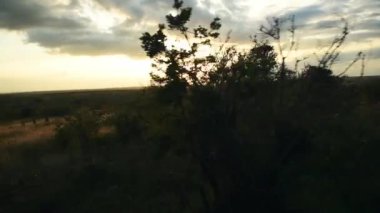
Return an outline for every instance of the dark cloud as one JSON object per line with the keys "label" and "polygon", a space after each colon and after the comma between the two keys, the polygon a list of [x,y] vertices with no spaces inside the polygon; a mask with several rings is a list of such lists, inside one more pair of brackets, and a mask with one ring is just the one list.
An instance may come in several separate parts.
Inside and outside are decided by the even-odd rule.
{"label": "dark cloud", "polygon": [[31,43],[36,43],[41,46],[50,49],[55,52],[77,55],[95,55],[118,54],[125,54],[134,57],[142,57],[143,53],[137,41],[140,34],[130,30],[122,35],[116,35],[116,33],[102,32],[92,27],[90,21],[73,12],[80,5],[78,1],[73,1],[66,6],[43,3],[43,1],[23,0],[0,0],[0,28],[12,30],[21,30],[26,32],[27,36],[27,41]]}
{"label": "dark cloud", "polygon": [[43,47],[51,49],[60,53],[66,53],[76,55],[106,55],[121,54],[128,55],[132,57],[142,57],[144,54],[140,47],[138,40],[139,34],[126,34],[116,35],[109,33],[103,33],[87,30],[48,30],[50,29],[43,30],[39,29],[29,31],[28,36],[28,41],[32,43],[36,43]]}
{"label": "dark cloud", "polygon": [[380,29],[380,20],[372,19],[366,19],[361,21],[356,24],[355,28],[359,30],[376,30]]}
{"label": "dark cloud", "polygon": [[86,25],[86,20],[82,18],[78,17],[62,16],[58,16],[53,12],[57,12],[60,8],[56,8],[48,7],[37,1],[31,0],[0,0],[0,27],[3,28],[13,30],[23,30],[31,28],[39,27],[60,28],[70,29],[81,28]]}
{"label": "dark cloud", "polygon": [[372,49],[370,53],[370,57],[374,59],[380,59],[380,48],[375,48],[377,49]]}
{"label": "dark cloud", "polygon": [[380,13],[376,12],[372,12],[369,16],[371,18],[380,18]]}
{"label": "dark cloud", "polygon": [[299,23],[297,24],[302,25],[306,24],[309,22],[314,19],[319,18],[323,16],[327,13],[326,9],[323,8],[323,4],[315,4],[310,6],[294,9],[290,9],[288,10],[283,12],[280,16],[285,18],[294,15]]}
{"label": "dark cloud", "polygon": [[116,8],[124,12],[130,16],[133,20],[138,21],[139,21],[145,18],[152,18],[157,21],[156,17],[162,10],[169,9],[171,5],[164,1],[146,0],[94,0],[103,6],[108,9]]}

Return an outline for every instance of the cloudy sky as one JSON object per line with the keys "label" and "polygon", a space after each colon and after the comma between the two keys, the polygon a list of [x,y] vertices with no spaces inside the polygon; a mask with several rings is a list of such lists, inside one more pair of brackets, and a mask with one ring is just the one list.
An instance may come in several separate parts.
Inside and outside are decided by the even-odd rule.
{"label": "cloudy sky", "polygon": [[[138,38],[146,31],[154,32],[158,23],[164,22],[164,16],[171,10],[172,0],[0,0],[0,93],[8,92],[50,90],[121,87],[136,86],[144,86],[149,84],[150,62],[141,50]],[[266,18],[274,16],[287,17],[295,14],[298,31],[296,35],[299,46],[299,52],[305,54],[321,51],[334,37],[342,26],[341,18],[345,18],[350,25],[350,35],[342,50],[342,57],[335,68],[337,73],[344,69],[345,64],[349,63],[360,50],[367,54],[366,75],[380,75],[380,0],[267,0],[263,1],[253,0],[185,0],[185,5],[193,7],[193,16],[192,21],[193,25],[208,24],[213,17],[217,16],[221,17],[224,31],[232,30],[232,43],[244,45],[249,44],[249,36],[258,32],[259,25],[265,22]],[[359,65],[350,70],[349,75],[359,75]]]}

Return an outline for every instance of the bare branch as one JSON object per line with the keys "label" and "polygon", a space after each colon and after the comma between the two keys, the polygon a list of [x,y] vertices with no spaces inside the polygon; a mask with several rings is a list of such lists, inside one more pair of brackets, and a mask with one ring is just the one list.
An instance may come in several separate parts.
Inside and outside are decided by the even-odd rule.
{"label": "bare branch", "polygon": [[330,45],[322,57],[319,61],[319,67],[327,68],[329,69],[335,63],[339,56],[339,48],[342,46],[346,39],[348,34],[349,34],[348,26],[348,22],[344,19],[342,17],[342,21],[344,24],[344,26],[342,30],[341,35],[335,38]]}
{"label": "bare branch", "polygon": [[346,73],[355,63],[361,59],[362,59],[362,54],[364,53],[360,52],[359,52],[353,61],[346,67],[344,71],[337,75],[339,77],[340,77]]}

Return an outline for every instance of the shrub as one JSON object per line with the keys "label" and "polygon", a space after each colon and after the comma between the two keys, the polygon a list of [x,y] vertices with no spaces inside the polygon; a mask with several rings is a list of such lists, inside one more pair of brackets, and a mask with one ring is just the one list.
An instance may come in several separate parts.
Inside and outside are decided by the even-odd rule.
{"label": "shrub", "polygon": [[67,122],[63,126],[57,127],[57,131],[55,140],[61,148],[73,148],[75,147],[83,152],[90,150],[93,143],[97,135],[99,128],[99,118],[91,111],[84,109],[77,111],[72,117],[67,117]]}

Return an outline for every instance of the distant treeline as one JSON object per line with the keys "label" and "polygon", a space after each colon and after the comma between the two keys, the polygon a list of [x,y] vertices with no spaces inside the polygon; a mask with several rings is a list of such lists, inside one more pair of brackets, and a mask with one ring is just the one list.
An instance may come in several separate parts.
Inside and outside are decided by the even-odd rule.
{"label": "distant treeline", "polygon": [[71,115],[79,109],[81,108],[85,108],[93,110],[98,110],[113,111],[122,108],[132,102],[144,92],[144,89],[124,89],[122,90],[85,91],[57,92],[46,92],[11,94],[6,94],[0,95],[0,122],[7,122],[15,120],[40,118],[62,116]]}

